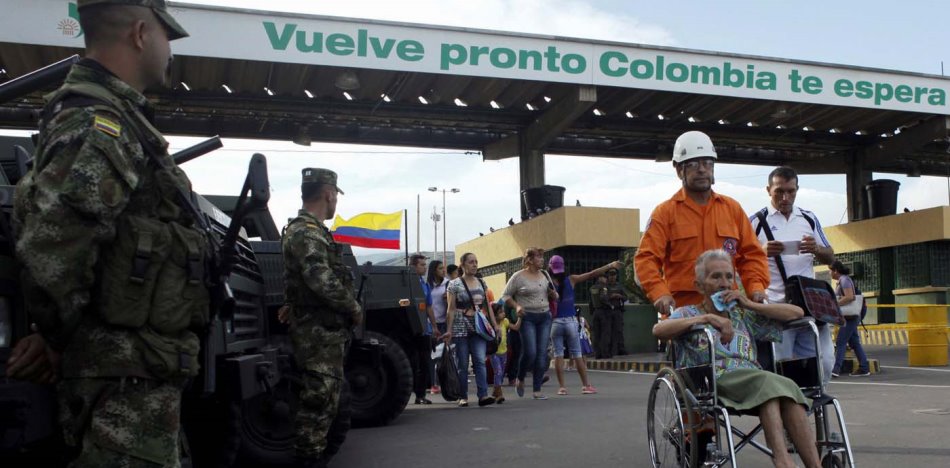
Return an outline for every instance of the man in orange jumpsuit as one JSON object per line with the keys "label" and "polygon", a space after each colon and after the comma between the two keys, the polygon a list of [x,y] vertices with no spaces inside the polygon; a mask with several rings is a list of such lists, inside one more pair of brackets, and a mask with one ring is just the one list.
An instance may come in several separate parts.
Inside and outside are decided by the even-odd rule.
{"label": "man in orange jumpsuit", "polygon": [[648,222],[635,258],[635,271],[642,288],[661,315],[668,316],[672,308],[703,302],[703,296],[695,290],[694,279],[695,260],[706,250],[723,249],[732,256],[739,279],[752,299],[758,302],[766,300],[765,291],[770,282],[767,258],[759,243],[746,214],[736,200],[712,191],[716,153],[710,138],[702,132],[692,131],[681,134],[674,146],[673,163],[683,187],[671,198],[656,207]]}

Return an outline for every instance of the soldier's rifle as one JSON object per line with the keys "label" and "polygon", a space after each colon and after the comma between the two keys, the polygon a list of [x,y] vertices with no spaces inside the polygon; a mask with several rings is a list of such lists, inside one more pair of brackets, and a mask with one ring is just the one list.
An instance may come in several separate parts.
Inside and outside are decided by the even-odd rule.
{"label": "soldier's rifle", "polygon": [[74,55],[67,58],[32,72],[13,79],[4,83],[0,84],[0,104],[2,104],[42,89],[49,88],[58,85],[63,82],[72,66],[81,59],[78,55]]}

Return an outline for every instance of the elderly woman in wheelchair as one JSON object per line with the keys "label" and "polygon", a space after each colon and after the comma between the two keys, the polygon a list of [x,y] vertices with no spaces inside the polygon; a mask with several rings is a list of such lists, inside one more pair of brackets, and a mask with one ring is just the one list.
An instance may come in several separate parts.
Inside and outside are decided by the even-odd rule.
{"label": "elderly woman in wheelchair", "polygon": [[[671,395],[689,388],[695,392],[697,385],[695,380],[712,380],[711,403],[707,399],[706,407],[720,404],[734,413],[755,415],[759,417],[775,466],[795,466],[787,449],[783,429],[787,432],[806,466],[821,467],[815,437],[808,424],[806,410],[812,404],[794,381],[761,368],[757,362],[756,340],[776,341],[781,339],[781,323],[801,318],[804,310],[792,304],[761,304],[752,301],[734,288],[735,281],[732,257],[724,250],[712,250],[700,255],[695,270],[695,285],[705,298],[702,303],[679,308],[667,319],[654,326],[653,333],[660,340],[675,340],[674,363],[678,369],[695,368],[710,361],[709,340],[714,341],[715,361],[712,372],[705,366],[707,374],[699,373],[691,380],[688,373],[667,371],[663,385],[670,387]],[[696,454],[704,449],[701,436],[714,429],[708,426],[720,415],[702,416],[697,410],[705,404],[690,393],[691,399],[681,396],[673,398],[675,417],[680,420],[680,432],[691,435],[697,442],[692,444],[689,435],[681,437],[681,447],[674,447],[677,465],[696,466],[703,462]],[[654,415],[650,415],[651,449],[655,464],[660,465],[653,431]],[[735,464],[731,430],[727,430],[731,460]],[[655,383],[651,395],[651,414],[654,410],[653,401],[659,384]],[[736,450],[747,442],[760,447],[756,442],[743,440]],[[680,375],[686,375],[689,386],[682,383]],[[728,418],[727,409],[720,409],[722,417]],[[687,421],[684,430],[682,419],[684,415]]]}

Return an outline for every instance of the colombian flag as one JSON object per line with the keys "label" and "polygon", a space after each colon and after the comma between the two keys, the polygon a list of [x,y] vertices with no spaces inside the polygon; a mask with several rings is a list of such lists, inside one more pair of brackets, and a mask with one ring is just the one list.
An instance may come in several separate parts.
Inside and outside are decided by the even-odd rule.
{"label": "colombian flag", "polygon": [[362,247],[400,250],[402,219],[403,211],[389,214],[373,213],[361,213],[347,220],[336,214],[333,226],[331,230],[334,240],[340,242]]}

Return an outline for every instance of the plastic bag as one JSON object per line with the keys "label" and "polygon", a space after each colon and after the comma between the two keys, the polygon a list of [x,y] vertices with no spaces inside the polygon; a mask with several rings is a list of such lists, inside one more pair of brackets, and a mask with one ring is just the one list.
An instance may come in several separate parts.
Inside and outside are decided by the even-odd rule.
{"label": "plastic bag", "polygon": [[441,395],[447,401],[452,402],[462,398],[458,374],[457,364],[455,358],[454,347],[450,346],[444,349],[436,365],[436,374],[441,385]]}

